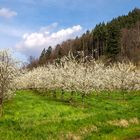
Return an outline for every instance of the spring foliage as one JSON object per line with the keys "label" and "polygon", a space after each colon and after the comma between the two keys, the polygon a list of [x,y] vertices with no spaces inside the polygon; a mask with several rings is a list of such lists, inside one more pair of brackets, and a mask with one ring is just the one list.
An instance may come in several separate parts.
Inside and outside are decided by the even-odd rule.
{"label": "spring foliage", "polygon": [[106,90],[106,91],[121,90],[129,91],[132,90],[140,90],[140,70],[135,67],[132,63],[117,63],[107,66],[105,66],[102,62],[98,62],[92,61],[88,63],[78,62],[73,58],[71,59],[67,57],[66,57],[62,59],[61,60],[59,64],[51,64],[43,67],[39,67],[34,69],[33,70],[24,72],[24,74],[16,79],[16,84],[19,89],[27,89],[46,90],[44,91],[50,90],[54,90],[52,91],[59,89],[70,92],[77,91],[83,94],[81,95],[87,95],[94,91],[100,92]]}

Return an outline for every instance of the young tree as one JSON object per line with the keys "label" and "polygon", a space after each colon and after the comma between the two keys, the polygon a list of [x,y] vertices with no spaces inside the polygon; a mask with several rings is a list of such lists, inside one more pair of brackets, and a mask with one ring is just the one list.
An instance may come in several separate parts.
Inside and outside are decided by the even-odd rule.
{"label": "young tree", "polygon": [[0,49],[0,107],[1,113],[0,111],[0,116],[2,116],[2,110],[3,102],[5,98],[10,98],[13,94],[13,92],[15,88],[14,83],[14,79],[17,75],[18,69],[16,65],[17,63],[12,57],[8,51],[1,51]]}

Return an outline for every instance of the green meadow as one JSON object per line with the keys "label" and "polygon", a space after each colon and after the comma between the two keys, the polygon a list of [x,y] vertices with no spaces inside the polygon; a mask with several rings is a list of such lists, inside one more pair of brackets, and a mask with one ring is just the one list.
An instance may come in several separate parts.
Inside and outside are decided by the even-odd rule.
{"label": "green meadow", "polygon": [[10,101],[6,101],[4,104],[4,113],[0,120],[0,140],[134,140],[140,137],[140,92],[131,92],[126,94],[124,98],[120,92],[114,92],[109,95],[105,91],[97,95],[93,95],[84,99],[84,102],[78,95],[69,100],[69,96],[67,93],[62,101],[58,91],[55,98],[51,96],[44,96],[34,91],[17,91],[15,97]]}

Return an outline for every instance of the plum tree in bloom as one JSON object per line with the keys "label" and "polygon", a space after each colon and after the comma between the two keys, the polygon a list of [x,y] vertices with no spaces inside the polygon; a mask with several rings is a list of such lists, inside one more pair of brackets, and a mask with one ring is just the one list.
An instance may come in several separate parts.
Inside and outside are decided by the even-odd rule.
{"label": "plum tree in bloom", "polygon": [[19,88],[29,89],[30,88],[40,90],[51,90],[56,91],[54,90],[60,89],[64,91],[65,91],[71,92],[76,91],[73,93],[80,92],[82,97],[87,95],[91,93],[94,91],[98,92],[106,90],[107,91],[119,90],[124,91],[136,90],[140,90],[140,69],[136,67],[131,63],[118,63],[107,66],[100,62],[93,61],[89,63],[85,63],[79,62],[73,59],[69,59],[69,60],[65,58],[65,59],[60,60],[62,61],[57,65],[53,64],[48,65],[45,67],[39,67],[28,72],[27,72],[18,78],[19,79],[17,84]]}
{"label": "plum tree in bloom", "polygon": [[3,102],[5,98],[10,98],[12,95],[15,88],[14,83],[14,79],[17,75],[18,69],[16,64],[18,63],[12,58],[12,57],[9,51],[5,50],[0,50],[0,107],[1,113],[0,113],[2,116],[2,110]]}

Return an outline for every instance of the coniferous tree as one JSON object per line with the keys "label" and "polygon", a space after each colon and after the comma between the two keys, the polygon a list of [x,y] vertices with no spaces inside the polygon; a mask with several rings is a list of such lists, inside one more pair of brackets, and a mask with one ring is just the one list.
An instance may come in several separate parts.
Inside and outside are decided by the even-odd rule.
{"label": "coniferous tree", "polygon": [[113,24],[109,24],[108,26],[107,41],[106,52],[107,56],[113,60],[116,60],[117,57],[120,52],[120,38],[121,36],[119,28],[115,23],[111,23]]}
{"label": "coniferous tree", "polygon": [[52,47],[50,45],[45,53],[46,60],[51,58],[50,57],[50,56],[52,52]]}
{"label": "coniferous tree", "polygon": [[45,64],[46,57],[45,59],[46,52],[45,47],[41,53],[41,54],[39,58],[39,63],[40,65]]}

